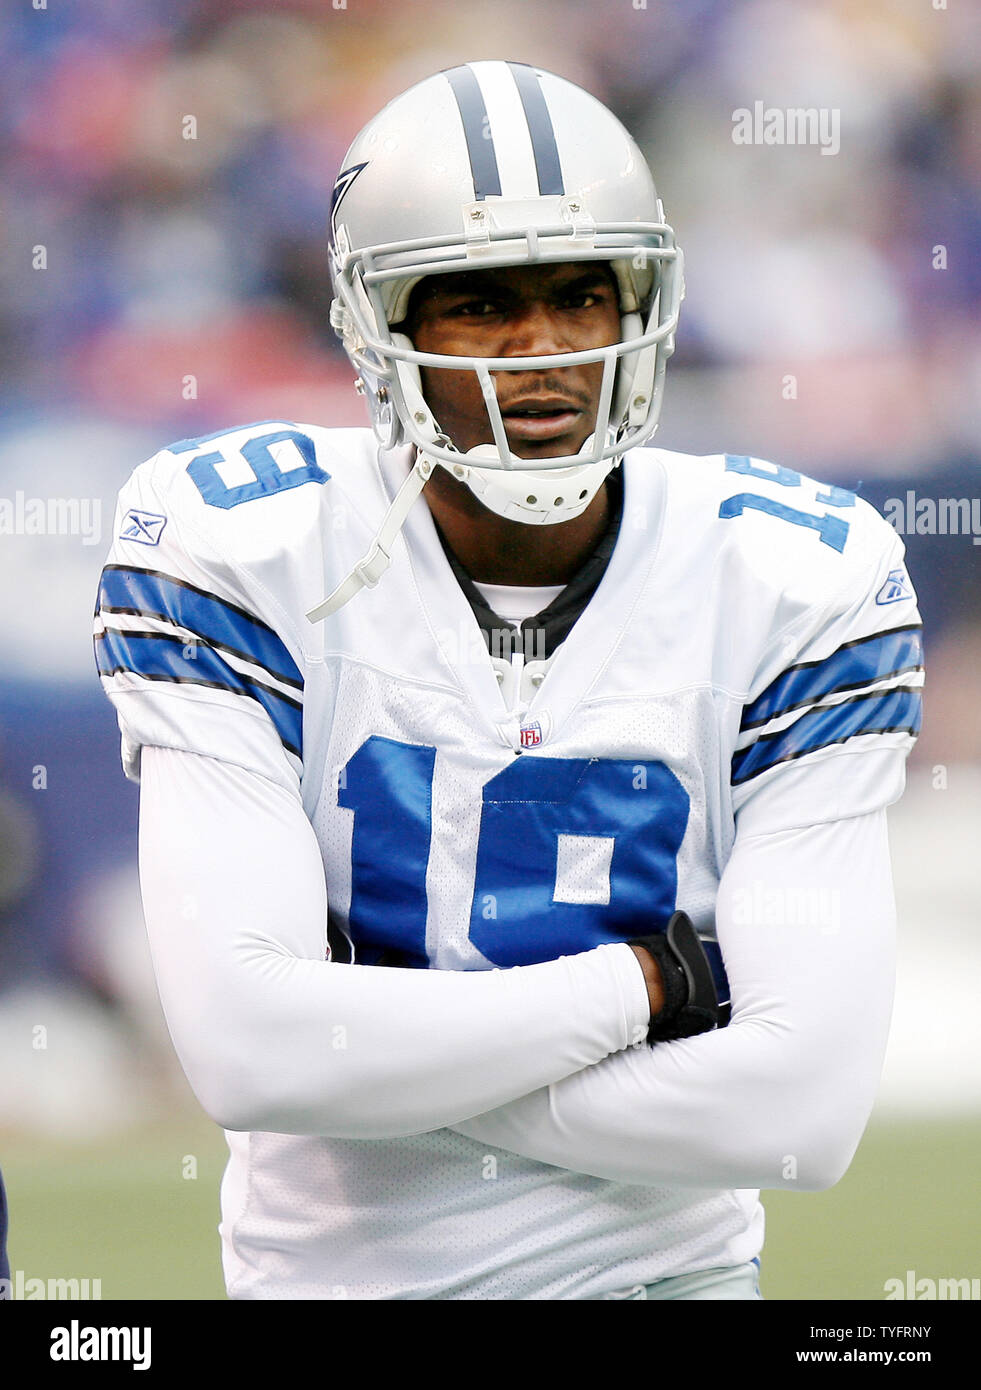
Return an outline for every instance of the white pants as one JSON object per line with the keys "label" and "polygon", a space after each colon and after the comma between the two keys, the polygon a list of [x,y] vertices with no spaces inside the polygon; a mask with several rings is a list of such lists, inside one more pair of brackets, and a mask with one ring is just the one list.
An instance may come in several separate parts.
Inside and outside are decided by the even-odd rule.
{"label": "white pants", "polygon": [[629,1289],[605,1295],[605,1299],[630,1300],[757,1300],[762,1298],[759,1289],[759,1266],[755,1260],[742,1265],[712,1269],[658,1281],[650,1285],[637,1285]]}

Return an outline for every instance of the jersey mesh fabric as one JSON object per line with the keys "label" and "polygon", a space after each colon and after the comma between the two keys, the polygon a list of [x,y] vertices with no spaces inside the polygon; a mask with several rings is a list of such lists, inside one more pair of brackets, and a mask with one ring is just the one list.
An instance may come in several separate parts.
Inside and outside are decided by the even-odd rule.
{"label": "jersey mesh fabric", "polygon": [[[387,1299],[592,1299],[632,1283],[651,1283],[665,1275],[745,1262],[759,1252],[764,1218],[753,1193],[698,1194],[620,1186],[535,1163],[444,1130],[395,1141],[329,1141],[273,1135],[232,1136],[233,1145],[248,1145],[250,1167],[269,1176],[238,1219],[226,1211],[226,1272],[232,1297]],[[310,1192],[323,1193],[320,1223],[310,1209]],[[256,1269],[257,1252],[261,1252],[261,1280]]]}

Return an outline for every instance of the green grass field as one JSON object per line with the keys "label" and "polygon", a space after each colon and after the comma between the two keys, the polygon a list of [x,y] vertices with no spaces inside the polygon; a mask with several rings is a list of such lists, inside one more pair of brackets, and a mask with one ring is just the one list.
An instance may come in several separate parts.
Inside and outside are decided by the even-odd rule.
{"label": "green grass field", "polygon": [[[140,1131],[96,1145],[60,1146],[35,1140],[0,1139],[0,1157],[10,1212],[9,1251],[11,1270],[22,1269],[26,1278],[101,1278],[101,1298],[191,1300],[225,1298],[217,1232],[219,1216],[219,1184],[228,1152],[221,1131],[205,1119],[192,1115],[163,1129]],[[195,1159],[197,1177],[183,1176],[194,1169],[187,1159]]]}
{"label": "green grass field", "polygon": [[[197,1300],[224,1298],[217,1233],[219,1184],[226,1152],[220,1131],[192,1114],[161,1129],[140,1132],[99,1145],[70,1147],[0,1135],[0,1158],[10,1201],[10,1264],[29,1278],[100,1278],[102,1298]],[[981,1204],[978,1178],[981,1119],[956,1121],[873,1122],[846,1178],[829,1193],[766,1193],[768,1236],[763,1262],[763,1293],[770,1300],[883,1299],[885,1279],[904,1278],[908,1268],[931,1279],[981,1277]]]}
{"label": "green grass field", "polygon": [[883,1299],[886,1279],[905,1279],[907,1269],[931,1278],[981,1278],[981,1191],[979,1157],[981,1149],[981,1118],[955,1121],[872,1122],[847,1176],[832,1190],[819,1193],[770,1192],[764,1195],[768,1232],[762,1265],[764,1297],[789,1300]]}

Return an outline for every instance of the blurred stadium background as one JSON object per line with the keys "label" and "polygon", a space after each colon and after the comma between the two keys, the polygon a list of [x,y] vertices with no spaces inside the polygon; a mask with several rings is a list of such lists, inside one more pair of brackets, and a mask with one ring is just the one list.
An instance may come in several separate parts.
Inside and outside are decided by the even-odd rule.
{"label": "blurred stadium background", "polygon": [[[687,257],[688,290],[658,443],[681,451],[754,453],[857,490],[882,509],[893,499],[970,499],[981,507],[981,10],[950,0],[580,0],[427,0],[56,0],[3,7],[0,187],[6,253],[0,271],[0,592],[0,1161],[9,1187],[11,1266],[28,1277],[101,1278],[103,1297],[221,1298],[215,1225],[223,1139],[197,1108],[172,1060],[145,953],[136,871],[136,791],[120,774],[114,720],[94,675],[89,618],[118,488],[134,465],[166,442],[255,418],[364,424],[347,365],[330,333],[323,233],[331,184],[350,139],[370,114],[414,80],[463,60],[500,56],[539,64],[583,84],[611,106],[640,139]],[[892,815],[901,939],[898,1003],[880,1102],[851,1173],[833,1193],[770,1196],[764,1291],[770,1299],[882,1298],[885,1278],[981,1276],[977,1151],[981,1132],[981,1039],[978,1016],[981,789],[981,597],[976,536],[928,532],[906,536],[927,629],[928,710],[906,797]],[[840,111],[840,150],[733,144],[733,112],[755,104]],[[64,500],[74,534],[18,534],[17,497]]]}

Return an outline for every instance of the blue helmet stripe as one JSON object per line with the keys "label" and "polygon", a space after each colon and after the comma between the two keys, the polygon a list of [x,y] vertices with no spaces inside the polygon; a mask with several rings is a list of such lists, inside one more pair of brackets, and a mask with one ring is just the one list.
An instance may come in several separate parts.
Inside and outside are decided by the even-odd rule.
{"label": "blue helmet stripe", "polygon": [[483,95],[476,77],[469,66],[461,66],[445,72],[457,102],[462,120],[474,185],[475,200],[482,201],[488,197],[501,195],[501,183],[494,145]]}
{"label": "blue helmet stripe", "polygon": [[508,62],[508,66],[516,84],[530,133],[538,180],[539,192],[542,196],[563,195],[565,191],[560,161],[551,118],[539,78],[534,68],[526,65]]}

